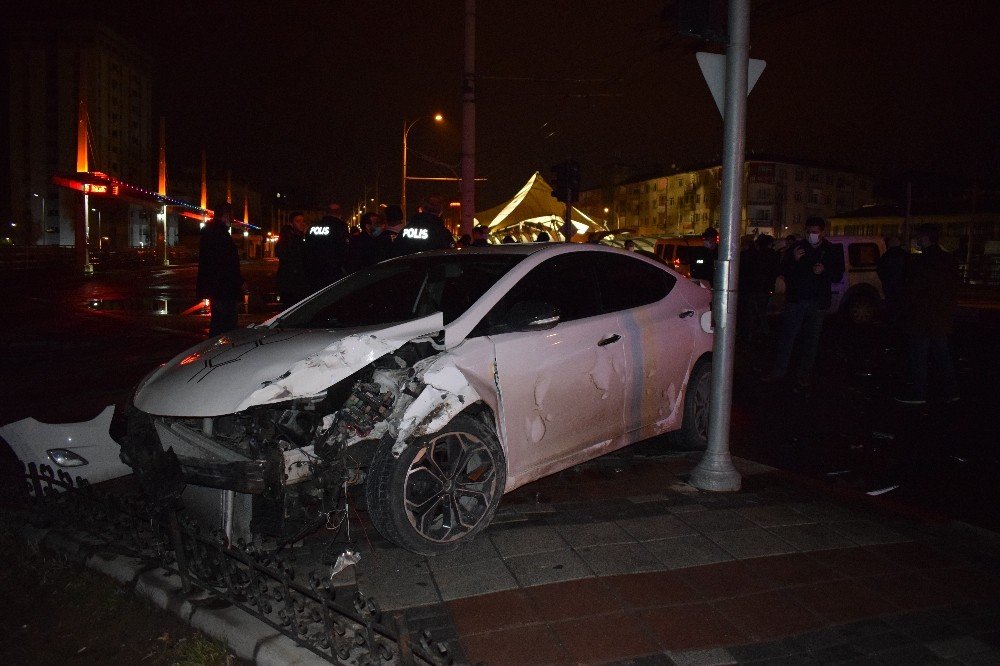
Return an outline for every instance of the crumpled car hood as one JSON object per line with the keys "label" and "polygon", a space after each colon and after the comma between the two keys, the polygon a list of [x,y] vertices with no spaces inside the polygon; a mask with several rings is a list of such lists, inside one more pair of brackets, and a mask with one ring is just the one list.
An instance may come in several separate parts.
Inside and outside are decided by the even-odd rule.
{"label": "crumpled car hood", "polygon": [[253,406],[274,403],[294,398],[314,396],[384,355],[392,352],[413,339],[443,330],[443,318],[440,312],[430,316],[391,326],[333,330],[317,329],[281,329],[259,328],[239,330],[218,338],[212,338],[182,353],[149,375],[138,387],[134,399],[135,407],[147,413],[166,416],[203,417],[218,416],[238,412]]}

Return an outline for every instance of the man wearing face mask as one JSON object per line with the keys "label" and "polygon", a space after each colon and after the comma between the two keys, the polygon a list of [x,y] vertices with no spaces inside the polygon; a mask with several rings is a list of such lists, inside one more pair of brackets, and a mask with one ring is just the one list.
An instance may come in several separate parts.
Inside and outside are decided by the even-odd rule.
{"label": "man wearing face mask", "polygon": [[379,260],[377,244],[377,237],[381,234],[383,227],[381,216],[377,213],[371,212],[362,216],[360,224],[360,232],[352,238],[350,248],[351,252],[350,273],[372,265]]}
{"label": "man wearing face mask", "polygon": [[774,367],[762,380],[766,382],[782,381],[788,370],[796,340],[801,335],[799,357],[796,372],[798,388],[809,387],[825,313],[832,301],[832,283],[840,281],[845,270],[842,247],[833,245],[823,237],[826,221],[818,216],[806,219],[806,236],[804,240],[796,242],[785,255],[782,261],[781,272],[786,284],[786,302]]}

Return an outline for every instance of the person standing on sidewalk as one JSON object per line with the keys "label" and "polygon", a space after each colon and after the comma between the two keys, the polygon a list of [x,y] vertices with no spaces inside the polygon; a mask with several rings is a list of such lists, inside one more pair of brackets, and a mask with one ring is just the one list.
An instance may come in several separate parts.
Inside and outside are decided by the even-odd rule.
{"label": "person standing on sidewalk", "polygon": [[801,345],[796,372],[798,387],[805,388],[809,386],[825,315],[832,302],[832,284],[841,280],[845,269],[842,247],[832,244],[824,238],[825,220],[819,216],[806,219],[806,238],[796,243],[789,249],[782,262],[781,271],[786,283],[786,301],[774,367],[761,381],[774,382],[783,380],[788,370],[796,340],[801,332]]}
{"label": "person standing on sidewalk", "polygon": [[939,384],[943,401],[949,403],[959,400],[957,380],[948,345],[948,337],[952,330],[952,322],[957,303],[959,280],[958,267],[953,255],[940,247],[938,229],[932,225],[922,225],[919,229],[918,243],[921,253],[910,257],[906,272],[901,320],[907,346],[907,386],[903,393],[896,397],[896,401],[908,404],[924,404],[927,400],[929,359],[932,359],[939,374]]}
{"label": "person standing on sidewalk", "polygon": [[282,226],[275,250],[279,263],[277,274],[277,286],[282,307],[285,308],[300,301],[310,293],[309,284],[306,276],[303,251],[306,226],[303,213],[299,211],[293,211],[289,216],[289,224]]}
{"label": "person standing on sidewalk", "polygon": [[210,306],[210,336],[222,335],[238,327],[238,309],[243,293],[243,279],[240,273],[239,254],[230,232],[232,221],[232,206],[228,202],[216,206],[213,219],[206,223],[201,233],[196,292],[198,299],[208,299]]}

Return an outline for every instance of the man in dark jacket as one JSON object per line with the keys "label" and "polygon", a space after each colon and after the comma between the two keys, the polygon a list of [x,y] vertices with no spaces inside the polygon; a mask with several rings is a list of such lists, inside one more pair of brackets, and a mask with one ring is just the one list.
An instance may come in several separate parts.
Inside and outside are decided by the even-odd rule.
{"label": "man in dark jacket", "polygon": [[275,250],[279,263],[277,274],[277,286],[282,307],[287,307],[300,301],[310,293],[309,284],[306,276],[304,260],[304,242],[306,227],[303,213],[296,211],[289,214],[289,224],[282,226]]}
{"label": "man in dark jacket", "polygon": [[876,270],[881,283],[885,299],[886,317],[886,323],[892,330],[898,326],[902,305],[907,257],[906,251],[902,248],[899,236],[890,236],[885,239],[887,250],[878,258]]}
{"label": "man in dark jacket", "polygon": [[221,335],[238,327],[238,309],[243,293],[243,280],[240,273],[239,254],[230,232],[232,220],[232,206],[228,202],[216,206],[213,219],[206,223],[201,232],[196,292],[198,299],[208,299],[210,306],[210,336]]}
{"label": "man in dark jacket", "polygon": [[908,355],[907,370],[907,389],[895,400],[908,404],[922,404],[926,402],[928,387],[928,365],[929,357],[934,361],[940,376],[940,393],[944,402],[949,403],[959,399],[956,375],[948,346],[948,337],[952,330],[952,320],[956,308],[959,279],[957,264],[952,254],[942,249],[938,243],[938,229],[932,225],[922,225],[919,231],[918,243],[921,253],[910,257],[906,268],[901,316],[901,325],[907,340]]}
{"label": "man in dark jacket", "polygon": [[439,196],[431,195],[422,206],[422,210],[411,217],[409,223],[403,228],[394,244],[394,256],[402,256],[428,250],[449,248],[453,246],[454,240],[441,218],[443,211],[443,199]]}
{"label": "man in dark jacket", "polygon": [[692,279],[700,279],[711,284],[714,278],[714,266],[718,257],[719,237],[719,233],[714,227],[709,227],[702,233],[703,247],[699,251],[694,253],[690,271]]}
{"label": "man in dark jacket", "polygon": [[393,204],[386,207],[384,214],[384,226],[381,233],[376,238],[375,248],[377,261],[381,261],[396,256],[395,251],[395,242],[398,240],[405,223],[401,206]]}
{"label": "man in dark jacket", "polygon": [[346,272],[350,238],[347,224],[339,218],[332,215],[326,215],[318,222],[309,227],[304,240],[303,253],[305,271],[311,292],[315,292],[344,277]]}
{"label": "man in dark jacket", "polygon": [[745,333],[746,342],[767,338],[769,334],[767,319],[767,306],[779,272],[779,255],[773,248],[773,236],[762,234],[752,241],[741,251],[739,269],[739,294],[740,312],[738,320],[738,329]]}
{"label": "man in dark jacket", "polygon": [[832,302],[832,284],[841,280],[845,270],[842,246],[832,244],[823,237],[826,221],[818,216],[806,219],[806,238],[794,244],[782,259],[781,270],[786,286],[786,301],[774,368],[763,380],[768,382],[781,381],[787,372],[796,338],[802,333],[801,347],[796,374],[799,387],[805,388],[809,386],[825,315]]}
{"label": "man in dark jacket", "polygon": [[349,270],[353,272],[368,267],[379,261],[377,245],[377,239],[383,228],[381,216],[377,213],[373,212],[362,215],[359,232],[351,237]]}

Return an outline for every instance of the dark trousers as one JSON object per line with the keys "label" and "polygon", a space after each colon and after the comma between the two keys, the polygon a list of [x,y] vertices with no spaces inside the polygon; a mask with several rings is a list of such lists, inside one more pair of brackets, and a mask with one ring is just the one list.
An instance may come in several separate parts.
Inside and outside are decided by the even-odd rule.
{"label": "dark trousers", "polygon": [[928,371],[930,362],[933,362],[937,371],[942,396],[946,399],[958,397],[957,379],[948,344],[947,337],[930,337],[910,334],[907,340],[907,392],[912,398],[926,399],[928,387]]}
{"label": "dark trousers", "polygon": [[221,335],[238,328],[238,315],[239,301],[213,298],[210,301],[210,321],[209,336]]}
{"label": "dark trousers", "polygon": [[820,308],[816,300],[808,299],[787,303],[784,310],[780,334],[778,342],[775,363],[771,375],[784,376],[788,370],[796,340],[801,332],[800,352],[796,372],[799,379],[808,379],[812,372],[825,315],[825,309]]}

